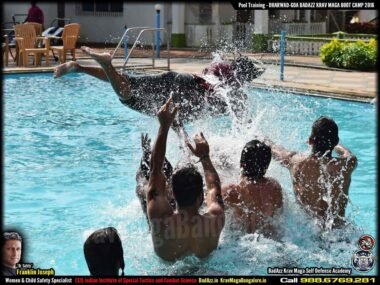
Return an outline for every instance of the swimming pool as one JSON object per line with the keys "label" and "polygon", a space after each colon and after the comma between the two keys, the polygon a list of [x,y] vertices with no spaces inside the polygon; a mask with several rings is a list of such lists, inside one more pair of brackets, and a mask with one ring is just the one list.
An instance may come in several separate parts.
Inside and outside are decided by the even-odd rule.
{"label": "swimming pool", "polygon": [[[243,145],[255,135],[265,135],[293,150],[307,151],[306,141],[313,121],[321,115],[332,116],[340,128],[341,143],[351,149],[358,157],[359,164],[353,175],[347,212],[351,225],[344,230],[320,233],[310,219],[302,214],[295,202],[288,171],[272,161],[267,175],[278,178],[285,191],[284,236],[281,242],[260,238],[253,234],[237,236],[228,226],[223,231],[219,248],[206,260],[188,257],[174,263],[164,263],[154,254],[145,219],[135,194],[135,175],[141,156],[140,138],[141,132],[146,132],[153,138],[156,134],[158,126],[157,120],[140,114],[125,107],[120,103],[109,84],[83,75],[69,75],[53,81],[51,74],[5,75],[4,82],[4,196],[4,226],[21,229],[25,236],[27,246],[23,262],[32,262],[39,268],[54,268],[58,275],[89,275],[83,254],[83,243],[88,234],[101,227],[114,226],[119,232],[122,238],[126,263],[125,275],[185,275],[189,274],[256,275],[266,275],[268,267],[338,267],[351,268],[351,256],[357,248],[357,240],[361,234],[376,235],[376,143],[376,111],[374,105],[362,103],[281,93],[268,90],[250,89],[249,93],[252,122],[237,130],[231,130],[232,120],[222,117],[194,122],[186,127],[190,134],[202,130],[210,143],[213,160],[224,158],[232,165],[237,165]],[[174,133],[169,133],[167,157],[174,165],[179,158],[178,140]],[[238,177],[236,172],[221,173],[223,181],[233,181]],[[373,270],[367,274],[377,273]]]}

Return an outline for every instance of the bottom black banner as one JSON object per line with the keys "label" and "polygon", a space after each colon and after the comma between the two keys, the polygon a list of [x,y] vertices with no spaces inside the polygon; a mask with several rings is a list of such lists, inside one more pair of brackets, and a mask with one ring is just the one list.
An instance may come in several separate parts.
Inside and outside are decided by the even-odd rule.
{"label": "bottom black banner", "polygon": [[335,277],[329,276],[319,276],[315,277],[309,276],[230,276],[197,276],[179,277],[157,276],[148,277],[138,276],[104,277],[80,276],[56,276],[47,278],[18,276],[19,277],[3,277],[3,282],[7,284],[276,284],[280,283],[285,284],[366,284],[375,284],[377,277],[373,276],[359,277],[343,277],[339,276]]}

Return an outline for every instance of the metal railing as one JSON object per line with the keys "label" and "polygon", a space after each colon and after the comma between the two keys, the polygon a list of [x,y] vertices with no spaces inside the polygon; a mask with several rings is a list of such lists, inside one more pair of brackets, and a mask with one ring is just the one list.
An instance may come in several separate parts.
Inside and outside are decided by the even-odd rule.
{"label": "metal railing", "polygon": [[[120,47],[124,41],[128,33],[129,32],[135,30],[141,30],[138,35],[132,47],[129,51],[122,68],[123,72],[126,68],[126,66],[131,55],[133,51],[140,39],[143,34],[147,32],[151,32],[152,34],[152,64],[143,64],[131,66],[132,67],[147,67],[156,68],[155,63],[156,56],[155,53],[155,45],[156,39],[155,41],[156,33],[153,32],[162,31],[166,33],[167,43],[167,69],[170,70],[170,39],[166,29],[162,28],[139,27],[134,27],[126,29],[120,41],[111,56],[111,61],[115,56],[117,51]],[[124,44],[127,45],[127,43]],[[162,68],[164,67],[159,67]]]}
{"label": "metal railing", "polygon": [[272,20],[270,21],[269,22],[269,33],[278,34],[282,32],[280,31],[286,31],[287,35],[294,35],[315,34],[322,34],[326,33],[326,22],[321,22],[299,23],[283,23],[278,20]]}
{"label": "metal railing", "polygon": [[63,24],[63,26],[67,24],[70,24],[71,22],[71,18],[57,18],[53,19],[53,20],[50,25],[50,27],[56,26],[58,27],[61,21]]}
{"label": "metal railing", "polygon": [[[27,14],[13,14],[12,16],[12,20],[14,24],[14,25],[23,23],[27,17],[29,15]],[[21,18],[22,19],[17,19],[17,18]]]}

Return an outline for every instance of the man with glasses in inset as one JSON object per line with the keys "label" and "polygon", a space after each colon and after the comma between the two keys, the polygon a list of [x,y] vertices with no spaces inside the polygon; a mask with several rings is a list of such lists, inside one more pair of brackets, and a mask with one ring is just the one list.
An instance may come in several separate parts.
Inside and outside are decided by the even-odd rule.
{"label": "man with glasses in inset", "polygon": [[16,276],[16,264],[20,262],[22,250],[22,239],[20,235],[16,232],[6,232],[3,234],[2,247],[2,276]]}

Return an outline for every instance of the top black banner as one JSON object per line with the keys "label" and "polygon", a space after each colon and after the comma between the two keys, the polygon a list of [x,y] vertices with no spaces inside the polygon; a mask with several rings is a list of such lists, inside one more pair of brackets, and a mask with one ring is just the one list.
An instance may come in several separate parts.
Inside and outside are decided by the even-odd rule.
{"label": "top black banner", "polygon": [[341,9],[348,10],[346,9],[359,10],[370,10],[377,9],[377,5],[375,1],[327,1],[302,1],[298,0],[290,1],[247,1],[243,0],[241,1],[235,1],[231,2],[231,3],[235,10],[255,10],[278,9],[337,9]]}

